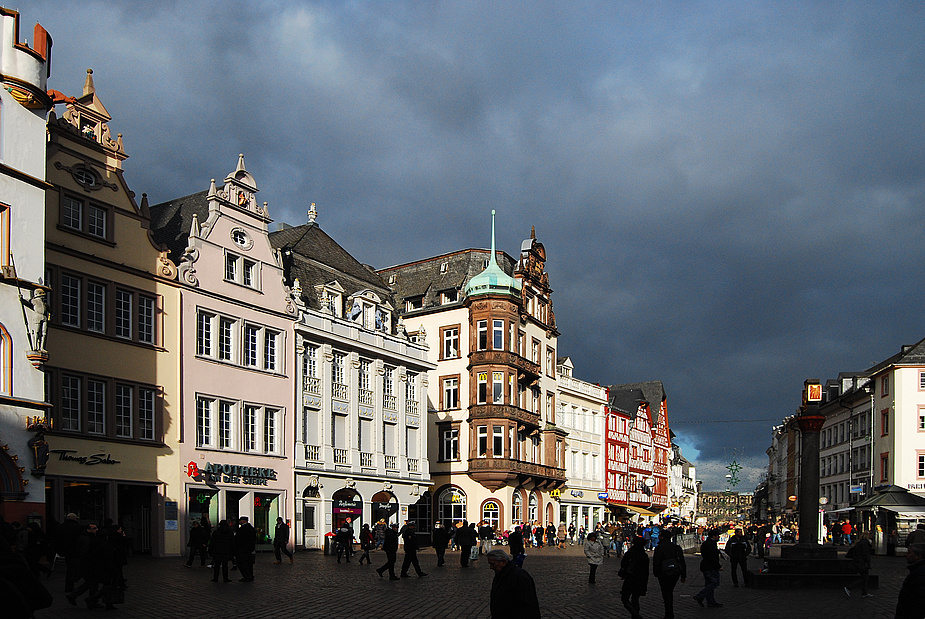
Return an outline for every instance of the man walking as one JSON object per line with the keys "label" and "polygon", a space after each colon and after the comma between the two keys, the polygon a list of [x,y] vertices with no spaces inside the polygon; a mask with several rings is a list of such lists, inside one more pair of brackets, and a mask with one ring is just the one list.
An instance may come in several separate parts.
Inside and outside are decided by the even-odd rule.
{"label": "man walking", "polygon": [[337,546],[337,562],[340,563],[342,554],[346,555],[346,562],[350,562],[350,558],[352,553],[352,546],[354,535],[354,531],[351,525],[351,518],[348,517],[342,525],[337,531],[335,538]]}
{"label": "man walking", "polygon": [[437,557],[437,566],[440,567],[445,564],[445,554],[449,541],[449,533],[446,527],[443,526],[441,522],[437,521],[434,526],[432,534],[432,541]]}
{"label": "man walking", "polygon": [[500,549],[493,549],[487,555],[487,561],[490,567],[495,573],[492,583],[490,597],[490,610],[492,619],[507,619],[511,618],[532,619],[537,619],[541,617],[535,584],[531,576],[521,568],[512,563],[512,558],[504,551]]}
{"label": "man walking", "polygon": [[401,577],[405,578],[409,577],[408,568],[413,566],[418,577],[423,577],[428,575],[421,570],[417,555],[418,545],[415,529],[413,521],[407,521],[400,533],[403,541],[404,553],[405,551],[403,562],[401,569]]}
{"label": "man walking", "polygon": [[678,581],[685,582],[687,573],[683,549],[674,542],[675,532],[667,528],[661,535],[659,544],[656,548],[653,555],[653,574],[659,582],[665,609],[664,619],[674,619],[673,604],[673,592]]}
{"label": "man walking", "polygon": [[290,534],[290,528],[282,518],[278,516],[274,534],[274,548],[276,560],[274,564],[280,564],[282,559],[282,554],[285,554],[289,557],[290,563],[294,563],[294,558],[293,553],[288,550],[288,545]]}
{"label": "man walking", "polygon": [[478,533],[480,544],[480,554],[487,554],[492,548],[492,542],[494,538],[494,529],[488,522],[483,520],[479,526]]}
{"label": "man walking", "polygon": [[705,587],[692,598],[702,607],[705,599],[708,607],[719,607],[724,606],[715,600],[714,593],[720,582],[720,572],[722,568],[720,561],[720,552],[717,545],[719,537],[719,531],[715,529],[709,531],[707,539],[701,544],[701,561],[700,570],[704,575]]}
{"label": "man walking", "polygon": [[239,527],[234,537],[234,550],[235,560],[242,577],[239,581],[244,582],[250,582],[254,580],[254,567],[257,535],[254,527],[250,524],[248,516],[241,516],[239,519]]}
{"label": "man walking", "polygon": [[394,571],[396,560],[398,545],[398,538],[397,523],[393,523],[385,532],[382,549],[386,554],[387,561],[384,565],[376,570],[381,579],[384,572],[388,571],[390,575],[390,580],[399,580]]}
{"label": "man walking", "polygon": [[741,529],[736,529],[733,537],[728,540],[724,549],[725,554],[729,557],[731,565],[731,574],[733,586],[738,588],[737,571],[737,567],[741,569],[743,582],[744,586],[748,586],[747,577],[747,559],[751,551],[750,545],[745,538]]}

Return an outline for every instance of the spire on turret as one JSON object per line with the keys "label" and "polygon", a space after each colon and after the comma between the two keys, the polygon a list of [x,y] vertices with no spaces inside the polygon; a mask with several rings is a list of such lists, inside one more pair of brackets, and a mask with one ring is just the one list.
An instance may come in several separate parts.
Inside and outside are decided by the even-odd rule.
{"label": "spire on turret", "polygon": [[505,273],[498,263],[496,257],[495,228],[495,210],[492,210],[491,249],[487,267],[480,273],[471,279],[464,290],[467,296],[482,294],[508,294],[519,296],[522,285],[520,281]]}
{"label": "spire on turret", "polygon": [[94,71],[90,68],[88,68],[85,83],[83,89],[83,96],[95,93],[95,88],[92,75]]}

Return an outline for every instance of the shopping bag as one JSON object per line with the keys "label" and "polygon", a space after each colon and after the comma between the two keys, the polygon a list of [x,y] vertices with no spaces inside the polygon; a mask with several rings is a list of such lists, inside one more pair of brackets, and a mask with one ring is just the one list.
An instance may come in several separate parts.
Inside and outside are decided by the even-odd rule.
{"label": "shopping bag", "polygon": [[470,551],[470,560],[478,560],[479,556],[479,547],[477,546],[473,546]]}

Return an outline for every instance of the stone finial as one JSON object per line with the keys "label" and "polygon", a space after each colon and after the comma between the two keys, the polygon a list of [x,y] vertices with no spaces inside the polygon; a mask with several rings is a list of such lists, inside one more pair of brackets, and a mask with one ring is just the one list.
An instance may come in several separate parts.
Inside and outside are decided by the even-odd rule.
{"label": "stone finial", "polygon": [[317,212],[315,203],[311,203],[310,209],[309,209],[307,214],[309,223],[314,223],[317,216]]}
{"label": "stone finial", "polygon": [[212,199],[216,198],[216,188],[215,179],[213,178],[210,182],[210,188],[208,193],[207,198]]}
{"label": "stone finial", "polygon": [[242,171],[246,172],[244,161],[244,157],[243,153],[239,153],[239,159],[235,171],[236,173]]}
{"label": "stone finial", "polygon": [[83,95],[95,93],[95,89],[94,82],[92,76],[93,70],[89,68],[87,70],[87,75],[84,86],[83,91]]}

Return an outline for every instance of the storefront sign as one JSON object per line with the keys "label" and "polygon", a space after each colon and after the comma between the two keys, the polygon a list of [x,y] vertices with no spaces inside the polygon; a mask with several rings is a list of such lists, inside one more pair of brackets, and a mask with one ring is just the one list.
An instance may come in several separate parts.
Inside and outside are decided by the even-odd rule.
{"label": "storefront sign", "polygon": [[200,470],[196,462],[190,461],[187,466],[187,475],[192,478],[202,477],[203,481],[217,483],[238,483],[248,485],[261,485],[266,486],[270,480],[277,481],[277,473],[275,469],[226,464],[206,463],[206,467]]}
{"label": "storefront sign", "polygon": [[[571,490],[570,492],[571,496],[580,498],[583,497],[583,491],[577,490]],[[607,493],[600,493],[604,495],[603,497],[605,500],[608,496]],[[600,496],[599,494],[599,498],[601,498]]]}
{"label": "storefront sign", "polygon": [[112,465],[121,463],[121,461],[112,459],[110,454],[99,453],[86,456],[75,456],[76,450],[52,450],[49,452],[59,454],[58,460],[63,461],[72,461],[84,465],[108,464]]}
{"label": "storefront sign", "polygon": [[349,499],[339,499],[333,501],[333,513],[346,513],[353,514],[362,512],[362,501]]}
{"label": "storefront sign", "polygon": [[598,494],[598,498],[602,500],[607,500],[609,495],[608,494],[607,492],[602,492]]}
{"label": "storefront sign", "polygon": [[373,509],[386,511],[390,514],[395,514],[398,510],[398,503],[386,502],[377,502],[372,504]]}
{"label": "storefront sign", "polygon": [[164,510],[165,516],[165,531],[178,531],[178,517],[179,511],[178,506],[178,502],[172,501],[165,501],[165,506]]}

